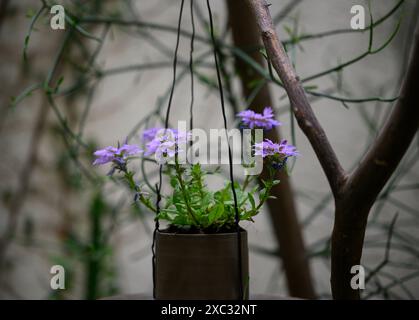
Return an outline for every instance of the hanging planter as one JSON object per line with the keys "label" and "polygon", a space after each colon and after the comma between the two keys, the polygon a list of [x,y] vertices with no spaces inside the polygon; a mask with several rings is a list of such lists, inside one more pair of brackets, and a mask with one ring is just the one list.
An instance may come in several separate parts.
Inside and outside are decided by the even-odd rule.
{"label": "hanging planter", "polygon": [[[296,149],[285,141],[275,143],[267,139],[258,143],[253,142],[252,148],[254,156],[263,158],[266,172],[264,180],[259,180],[257,176],[247,175],[241,184],[234,181],[232,154],[227,136],[227,140],[230,174],[223,187],[217,190],[211,190],[206,183],[206,175],[215,173],[204,170],[199,163],[187,163],[184,156],[187,146],[191,144],[192,133],[168,128],[171,104],[175,86],[177,53],[183,5],[182,0],[179,21],[174,61],[172,89],[170,94],[164,128],[149,128],[143,132],[143,151],[139,146],[126,143],[121,146],[104,148],[95,152],[95,166],[112,162],[112,168],[108,175],[122,174],[122,178],[134,193],[134,201],[139,202],[155,214],[155,229],[153,235],[153,296],[157,299],[247,299],[249,294],[249,275],[247,233],[239,225],[240,221],[253,221],[253,217],[259,213],[264,203],[270,196],[270,189],[280,182],[274,179],[276,171],[284,168],[288,158],[297,155]],[[243,111],[238,114],[241,128],[270,130],[281,124],[275,120],[272,108],[267,107],[261,115],[250,110]],[[140,156],[159,164],[159,181],[154,188],[149,184],[148,179],[144,179],[144,184],[137,182],[129,163]],[[210,6],[207,0],[216,70],[225,131],[227,124],[221,78],[219,68]],[[163,175],[166,176],[171,188],[170,192],[162,194]],[[160,230],[160,221],[165,221],[168,225],[167,229]],[[193,80],[191,49],[191,75]],[[192,102],[191,104],[191,130],[192,128]]]}
{"label": "hanging planter", "polygon": [[[243,299],[248,299],[248,257],[247,232],[242,229],[240,237],[242,255],[240,260],[237,253],[238,238],[236,232],[205,234],[181,234],[168,231],[158,231],[156,237],[156,275],[155,294],[158,299],[237,299],[243,294]],[[242,294],[239,284],[241,279],[245,279],[244,291]],[[243,274],[239,275],[240,269]]]}
{"label": "hanging planter", "polygon": [[[181,162],[179,156],[190,140],[190,134],[171,129],[150,128],[143,133],[145,152],[138,146],[125,143],[121,146],[104,148],[95,152],[95,165],[113,163],[109,175],[122,174],[122,178],[134,193],[134,199],[156,214],[156,227],[153,239],[153,265],[154,297],[160,299],[247,299],[249,284],[247,232],[239,227],[239,221],[252,221],[270,195],[271,188],[280,182],[274,179],[276,172],[284,167],[288,158],[297,155],[296,149],[285,141],[274,143],[269,140],[253,144],[254,155],[263,158],[268,177],[262,181],[262,188],[257,182],[258,176],[247,176],[242,183],[232,182],[230,177],[220,190],[210,190],[206,183],[206,175],[216,173],[205,171],[200,164],[190,164]],[[136,182],[134,172],[130,170],[130,163],[140,155],[151,160],[152,155],[160,167],[162,175],[166,175],[172,190],[167,194],[161,194],[159,182],[157,189],[149,188]],[[271,129],[280,124],[274,120],[270,108],[266,108],[262,115],[249,110],[239,113],[242,125],[250,128]],[[166,221],[170,226],[166,229],[160,230],[160,221]]]}

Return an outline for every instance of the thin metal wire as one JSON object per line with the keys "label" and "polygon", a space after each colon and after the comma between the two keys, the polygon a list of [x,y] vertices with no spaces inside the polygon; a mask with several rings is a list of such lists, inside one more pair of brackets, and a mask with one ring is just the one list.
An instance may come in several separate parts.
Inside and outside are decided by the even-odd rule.
{"label": "thin metal wire", "polygon": [[193,116],[194,94],[194,81],[193,60],[194,43],[195,35],[195,31],[194,10],[193,6],[194,2],[194,0],[190,0],[190,9],[191,17],[192,33],[190,43],[190,57],[189,64],[191,83],[191,93],[190,114],[190,129],[192,132],[193,128]]}
{"label": "thin metal wire", "polygon": [[235,217],[235,223],[237,235],[238,243],[237,247],[238,253],[239,286],[239,301],[244,299],[242,264],[242,256],[241,239],[241,235],[239,223],[240,218],[239,216],[237,196],[234,185],[234,174],[233,169],[232,154],[230,146],[229,139],[227,131],[227,121],[225,109],[224,96],[220,72],[220,68],[217,55],[218,47],[215,39],[214,32],[213,20],[211,8],[209,0],[207,0],[207,5],[209,17],[210,25],[210,30],[213,48],[214,57],[216,69],[219,90],[220,96],[221,106],[225,129],[228,148],[229,166],[231,187],[234,201]]}
{"label": "thin metal wire", "polygon": [[[152,258],[153,290],[153,298],[156,299],[156,276],[155,267],[156,261],[155,248],[156,236],[159,229],[159,221],[158,216],[160,212],[161,191],[162,181],[162,170],[163,166],[160,164],[159,171],[159,181],[156,185],[157,196],[156,203],[156,209],[155,226],[153,234],[152,248]],[[168,103],[165,121],[165,129],[168,129],[169,123],[169,118],[174,91],[175,90],[176,78],[177,58],[180,39],[180,31],[184,4],[184,0],[182,0],[179,14],[177,32],[177,37],[175,50],[174,54],[173,65],[173,74],[172,85],[169,98]]]}

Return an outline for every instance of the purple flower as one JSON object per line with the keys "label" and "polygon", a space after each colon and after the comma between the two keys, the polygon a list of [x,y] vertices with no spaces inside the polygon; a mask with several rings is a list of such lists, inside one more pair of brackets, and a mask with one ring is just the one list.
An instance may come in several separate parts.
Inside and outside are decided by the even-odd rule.
{"label": "purple flower", "polygon": [[268,130],[270,130],[275,127],[281,125],[281,123],[274,119],[274,115],[271,107],[266,107],[263,112],[263,114],[257,113],[251,110],[247,110],[240,112],[237,116],[241,118],[241,121],[244,126],[251,129],[258,128]]}
{"label": "purple flower", "polygon": [[101,165],[112,162],[119,166],[122,166],[126,164],[126,160],[128,156],[132,156],[143,151],[136,145],[130,145],[126,143],[120,147],[116,148],[116,147],[109,146],[103,149],[98,150],[94,152],[94,156],[96,157],[95,162],[94,160],[93,165]]}
{"label": "purple flower", "polygon": [[174,129],[160,129],[152,140],[146,144],[146,150],[145,155],[150,156],[154,154],[156,159],[158,163],[162,164],[168,162],[175,157],[178,152],[183,151],[182,146],[186,145],[186,142],[189,141],[191,136],[190,133],[183,132],[179,132]]}
{"label": "purple flower", "polygon": [[298,156],[299,154],[299,153],[296,148],[296,147],[287,143],[287,140],[282,140],[279,146],[279,154],[286,158],[293,156]]}
{"label": "purple flower", "polygon": [[260,143],[256,143],[254,146],[255,151],[255,155],[261,156],[264,158],[268,156],[271,156],[277,153],[278,153],[279,148],[279,144],[274,143],[270,140],[268,139],[264,139],[266,140]]}
{"label": "purple flower", "polygon": [[[161,128],[155,127],[154,128],[150,128],[143,131],[142,138],[143,142],[146,143],[147,143],[153,140],[156,136],[159,131],[162,130],[162,132],[164,132],[165,128]],[[174,129],[170,129],[174,134],[178,134],[178,130]],[[166,129],[166,130],[170,130],[168,129]]]}
{"label": "purple flower", "polygon": [[124,156],[124,157],[131,156],[135,155],[142,152],[142,151],[137,145],[133,145],[125,144],[118,149],[118,154],[120,154]]}
{"label": "purple flower", "polygon": [[159,164],[163,164],[168,162],[174,158],[177,152],[178,152],[176,143],[173,141],[165,141],[160,144],[156,150],[155,155],[156,160]]}
{"label": "purple flower", "polygon": [[156,153],[157,149],[165,142],[175,141],[175,134],[174,130],[170,129],[158,129],[155,134],[153,138],[147,143],[146,144],[146,150],[144,154],[146,156],[150,156]]}
{"label": "purple flower", "polygon": [[96,157],[95,162],[94,160],[93,165],[102,165],[111,162],[115,159],[115,153],[116,155],[118,149],[114,147],[109,146],[105,148],[98,150],[94,152],[94,156]]}
{"label": "purple flower", "polygon": [[263,157],[264,158],[270,156],[275,156],[281,159],[285,159],[292,156],[297,156],[298,152],[294,146],[287,144],[287,140],[282,140],[280,144],[275,143],[268,139],[266,139],[260,143],[256,143],[254,146],[255,154]]}
{"label": "purple flower", "polygon": [[157,133],[161,128],[150,128],[143,131],[142,138],[144,143],[147,143],[153,140],[155,137]]}

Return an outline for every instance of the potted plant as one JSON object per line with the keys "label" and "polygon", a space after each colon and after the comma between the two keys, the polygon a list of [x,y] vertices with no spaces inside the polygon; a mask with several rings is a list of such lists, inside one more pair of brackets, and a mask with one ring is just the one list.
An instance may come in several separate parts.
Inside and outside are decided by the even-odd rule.
{"label": "potted plant", "polygon": [[[168,222],[168,227],[161,230],[157,228],[155,234],[155,266],[154,272],[155,298],[160,299],[246,299],[248,295],[248,257],[247,232],[238,226],[239,221],[253,221],[253,217],[258,214],[265,201],[270,197],[270,189],[280,181],[274,180],[275,171],[283,169],[288,158],[297,155],[296,148],[285,141],[275,143],[267,139],[253,145],[253,154],[263,158],[265,167],[269,173],[268,177],[259,184],[255,183],[257,176],[247,176],[242,183],[234,182],[234,193],[230,179],[218,190],[210,190],[206,183],[207,171],[198,163],[190,164],[181,162],[179,158],[180,151],[189,142],[190,134],[172,129],[151,128],[143,132],[144,150],[136,145],[126,143],[117,147],[109,147],[96,151],[94,165],[113,164],[109,176],[118,173],[134,193],[134,199],[156,214],[156,220]],[[170,183],[171,192],[161,196],[159,191],[140,184],[135,179],[135,172],[130,170],[129,163],[141,154],[145,157],[153,157]],[[238,113],[242,128],[270,130],[281,124],[274,117],[271,108],[265,108],[262,115],[249,110]]]}

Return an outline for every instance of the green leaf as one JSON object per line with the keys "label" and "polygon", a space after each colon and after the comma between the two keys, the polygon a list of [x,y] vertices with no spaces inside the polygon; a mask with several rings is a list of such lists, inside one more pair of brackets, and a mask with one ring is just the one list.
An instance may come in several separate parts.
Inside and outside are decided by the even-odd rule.
{"label": "green leaf", "polygon": [[201,208],[205,209],[204,210],[209,207],[209,206],[212,202],[212,197],[211,193],[206,193],[202,199],[201,200]]}
{"label": "green leaf", "polygon": [[27,60],[27,52],[29,41],[31,34],[34,29],[35,24],[38,19],[42,13],[46,8],[45,6],[42,6],[37,12],[32,15],[30,24],[29,29],[25,37],[24,43],[23,54],[23,58],[26,63]]}
{"label": "green leaf", "polygon": [[178,181],[176,177],[175,176],[171,176],[170,179],[170,184],[172,188],[174,188],[178,185]]}
{"label": "green leaf", "polygon": [[250,193],[248,193],[248,197],[250,204],[251,202],[252,210],[255,210],[256,206],[254,198],[252,194]]}
{"label": "green leaf", "polygon": [[67,14],[65,16],[65,20],[73,27],[82,35],[87,38],[90,39],[94,40],[100,43],[102,42],[102,40],[89,32],[79,25],[77,21],[76,21],[71,17]]}
{"label": "green leaf", "polygon": [[208,220],[209,224],[212,224],[224,214],[224,206],[221,204],[214,206],[210,212],[208,216]]}
{"label": "green leaf", "polygon": [[11,107],[14,108],[18,104],[24,99],[29,96],[35,91],[43,87],[42,83],[37,83],[30,86],[25,89],[16,97],[11,97]]}

